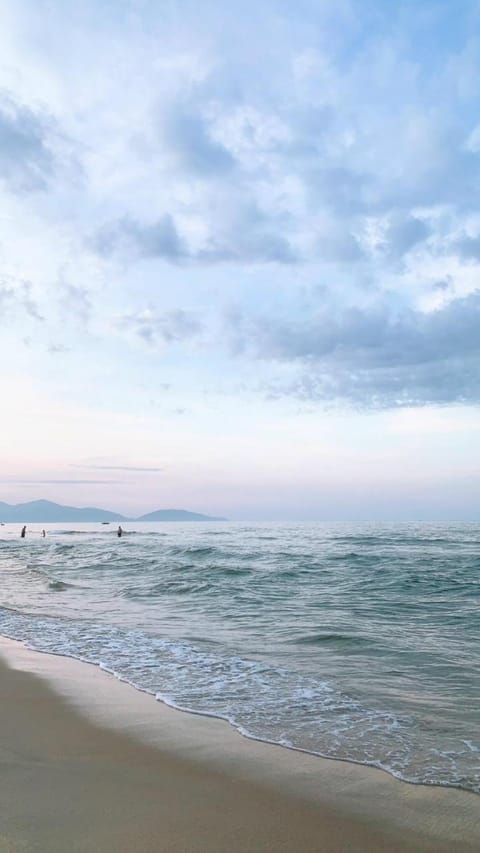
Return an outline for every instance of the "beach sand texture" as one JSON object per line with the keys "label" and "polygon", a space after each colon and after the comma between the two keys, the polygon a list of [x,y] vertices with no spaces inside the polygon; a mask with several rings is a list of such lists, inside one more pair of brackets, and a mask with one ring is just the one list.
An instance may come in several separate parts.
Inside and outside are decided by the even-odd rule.
{"label": "beach sand texture", "polygon": [[318,851],[322,853],[394,851],[423,851],[427,853],[480,850],[480,797],[460,791],[405,785],[381,772],[340,762],[323,760],[244,739],[222,722],[174,711],[95,668],[78,662],[32,653],[19,644],[1,640],[0,651],[5,662],[0,665],[0,853],[66,853],[78,851],[94,853],[236,853],[252,851]]}

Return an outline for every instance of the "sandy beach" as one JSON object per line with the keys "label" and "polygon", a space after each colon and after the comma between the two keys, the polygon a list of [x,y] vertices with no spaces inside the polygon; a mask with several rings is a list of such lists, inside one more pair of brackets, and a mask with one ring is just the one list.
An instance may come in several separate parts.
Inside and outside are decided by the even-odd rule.
{"label": "sandy beach", "polygon": [[30,652],[19,643],[1,639],[0,682],[0,853],[87,851],[123,853],[257,851],[303,851],[374,853],[378,851],[477,851],[480,844],[480,797],[453,790],[406,785],[379,771],[342,762],[325,760],[244,739],[223,722],[174,711],[86,663]]}

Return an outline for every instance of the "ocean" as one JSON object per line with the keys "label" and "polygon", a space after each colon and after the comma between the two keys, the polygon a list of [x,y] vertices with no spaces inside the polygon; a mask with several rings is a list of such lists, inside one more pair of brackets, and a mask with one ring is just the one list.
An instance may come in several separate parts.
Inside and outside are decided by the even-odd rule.
{"label": "ocean", "polygon": [[26,539],[20,539],[20,525],[0,526],[0,634],[25,642],[31,649],[73,657],[98,665],[174,707],[227,720],[244,735],[325,756],[375,766],[409,782],[453,786],[480,792],[480,524],[174,523],[130,523],[118,540],[115,524],[44,525],[48,536],[41,538],[41,525],[29,525]]}

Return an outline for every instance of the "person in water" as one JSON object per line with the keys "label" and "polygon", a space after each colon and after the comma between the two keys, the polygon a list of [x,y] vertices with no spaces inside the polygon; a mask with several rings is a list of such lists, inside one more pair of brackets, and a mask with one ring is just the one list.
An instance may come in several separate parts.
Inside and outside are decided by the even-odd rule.
{"label": "person in water", "polygon": [[25,538],[26,532],[26,525],[24,525],[21,530],[21,538]]}
{"label": "person in water", "polygon": [[122,536],[123,532],[123,530],[121,526],[119,526],[117,532],[117,536],[120,538]]}
{"label": "person in water", "polygon": [[42,537],[44,538],[46,537],[46,533],[45,529],[42,529]]}

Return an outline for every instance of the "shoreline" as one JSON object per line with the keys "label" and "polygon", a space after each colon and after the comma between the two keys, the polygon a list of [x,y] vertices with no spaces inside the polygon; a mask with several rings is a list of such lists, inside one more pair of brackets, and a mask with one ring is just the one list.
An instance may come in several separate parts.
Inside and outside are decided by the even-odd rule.
{"label": "shoreline", "polygon": [[[62,690],[62,684],[55,676],[56,668],[49,667],[50,675],[45,667],[39,667],[35,663],[37,655],[47,658],[79,663],[83,666],[90,667],[130,689],[143,694],[152,699],[160,706],[176,713],[187,715],[187,717],[199,717],[215,721],[222,726],[227,725],[236,735],[246,740],[328,762],[342,763],[387,775],[397,782],[415,787],[452,790],[480,798],[480,793],[451,783],[430,783],[406,779],[387,768],[375,763],[336,756],[331,756],[292,745],[263,738],[245,731],[227,718],[211,712],[182,707],[170,702],[159,693],[155,693],[132,682],[102,664],[59,652],[47,652],[32,648],[26,642],[0,633],[0,660],[3,649],[7,655],[13,653],[15,661],[15,651],[17,647],[33,655],[32,673],[39,672],[54,684],[59,693],[65,692],[65,696],[72,700],[70,693]],[[91,706],[86,713],[95,715],[95,709]],[[113,719],[106,725],[110,727],[116,725]],[[4,642],[8,643],[7,647],[2,646]]]}
{"label": "shoreline", "polygon": [[[67,752],[80,736],[83,746],[63,777],[60,793],[76,790],[78,773],[90,780],[87,787],[96,792],[94,803],[87,794],[74,806],[87,822],[103,802],[102,814],[119,810],[115,803],[123,801],[123,810],[114,819],[98,819],[95,839],[70,841],[64,849],[87,851],[219,851],[333,851],[355,850],[364,853],[379,851],[474,851],[480,848],[480,796],[453,788],[419,785],[399,781],[385,771],[363,765],[321,757],[246,738],[225,721],[174,709],[95,666],[70,658],[33,651],[17,641],[0,637],[2,701],[0,731],[0,755],[3,764],[12,746],[4,743],[5,733],[16,723],[19,744],[32,739],[34,760],[27,761],[27,776],[38,773],[38,755],[43,753],[38,783],[43,777],[51,789],[58,771],[56,720],[61,720],[67,734],[62,749]],[[3,848],[0,828],[0,852],[22,850],[62,851],[65,838],[58,842],[51,836],[47,846],[21,847],[22,833],[28,832],[35,806],[26,794],[24,820],[27,830],[17,818],[17,829]],[[119,826],[130,809],[144,811],[144,820],[126,846],[120,846]],[[107,772],[113,758],[123,768],[122,785]],[[109,759],[101,767],[105,782],[99,787],[98,757],[92,745]],[[25,763],[21,767],[18,797],[25,799]],[[9,797],[5,780],[0,783],[0,801],[4,806]],[[15,690],[15,681],[30,695],[29,706]],[[137,801],[139,777],[143,779],[143,798]],[[145,814],[145,787],[151,808]],[[40,811],[35,833],[44,825]],[[137,782],[128,778],[134,765]],[[223,801],[223,814],[218,811],[218,796]],[[7,765],[15,778],[15,762]],[[10,790],[15,790],[14,780],[9,778]],[[72,810],[72,799],[68,799],[68,815]],[[37,713],[48,706],[49,714]]]}

